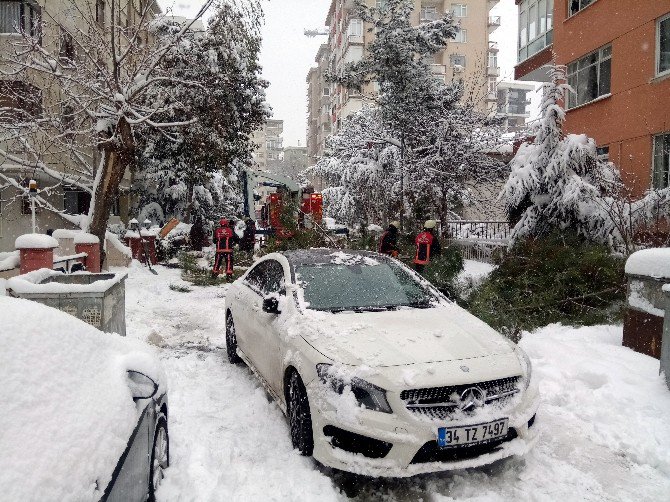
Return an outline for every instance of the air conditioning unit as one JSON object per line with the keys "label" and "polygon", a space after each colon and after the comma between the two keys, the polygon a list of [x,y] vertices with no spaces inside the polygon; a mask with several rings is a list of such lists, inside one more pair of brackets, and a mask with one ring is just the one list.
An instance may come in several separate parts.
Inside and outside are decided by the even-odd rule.
{"label": "air conditioning unit", "polygon": [[465,69],[462,65],[459,65],[457,64],[453,66],[453,69],[454,73],[462,73],[466,70]]}

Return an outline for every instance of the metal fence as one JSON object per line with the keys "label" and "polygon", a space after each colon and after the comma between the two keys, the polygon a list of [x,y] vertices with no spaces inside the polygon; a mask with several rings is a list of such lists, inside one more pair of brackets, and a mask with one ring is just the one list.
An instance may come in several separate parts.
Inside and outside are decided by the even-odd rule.
{"label": "metal fence", "polygon": [[510,234],[510,224],[506,221],[459,221],[447,221],[442,227],[442,232],[447,241],[448,245],[459,247],[464,259],[478,261],[493,264],[496,255],[501,255],[505,253],[508,247]]}

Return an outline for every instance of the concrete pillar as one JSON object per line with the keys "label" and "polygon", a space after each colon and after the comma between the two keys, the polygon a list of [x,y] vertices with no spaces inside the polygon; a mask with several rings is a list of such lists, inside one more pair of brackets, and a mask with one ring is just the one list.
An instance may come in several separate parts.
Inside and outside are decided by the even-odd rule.
{"label": "concrete pillar", "polygon": [[53,250],[58,247],[58,241],[50,236],[39,234],[26,234],[17,238],[15,244],[15,248],[20,251],[20,273],[25,274],[37,270],[45,268],[50,270],[53,269]]}
{"label": "concrete pillar", "polygon": [[85,260],[85,265],[88,272],[95,273],[101,273],[101,262],[100,243],[98,238],[92,234],[84,233],[79,233],[74,236],[75,254],[86,253],[87,257]]}

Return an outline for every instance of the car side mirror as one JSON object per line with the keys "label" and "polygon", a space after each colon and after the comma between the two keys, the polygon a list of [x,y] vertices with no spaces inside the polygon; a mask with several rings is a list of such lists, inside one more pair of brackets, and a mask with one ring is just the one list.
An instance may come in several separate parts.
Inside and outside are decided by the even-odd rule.
{"label": "car side mirror", "polygon": [[272,314],[280,314],[279,305],[279,300],[274,297],[267,297],[263,299],[262,310],[267,313]]}
{"label": "car side mirror", "polygon": [[153,379],[142,373],[128,369],[127,374],[130,388],[134,401],[142,399],[148,399],[154,397],[158,390],[159,386]]}

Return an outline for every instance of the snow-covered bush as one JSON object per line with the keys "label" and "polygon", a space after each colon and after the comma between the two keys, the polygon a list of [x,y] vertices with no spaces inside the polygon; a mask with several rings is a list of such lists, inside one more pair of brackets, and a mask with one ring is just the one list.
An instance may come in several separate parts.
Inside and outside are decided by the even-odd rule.
{"label": "snow-covered bush", "polygon": [[494,327],[513,337],[518,335],[521,330],[530,330],[552,323],[579,325],[590,325],[620,321],[621,307],[625,299],[626,284],[624,273],[624,260],[612,256],[607,246],[594,244],[573,232],[555,232],[540,239],[529,238],[518,242],[500,261],[497,267],[469,299],[468,306],[470,311]]}

